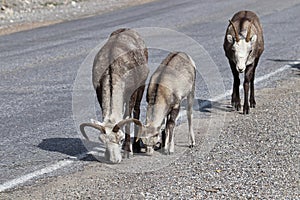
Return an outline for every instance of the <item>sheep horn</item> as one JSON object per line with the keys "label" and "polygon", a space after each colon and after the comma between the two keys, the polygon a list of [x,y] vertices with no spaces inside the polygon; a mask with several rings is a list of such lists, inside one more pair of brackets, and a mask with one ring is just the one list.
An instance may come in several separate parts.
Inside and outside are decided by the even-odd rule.
{"label": "sheep horn", "polygon": [[125,119],[119,122],[113,127],[112,131],[114,132],[118,132],[120,128],[122,128],[125,124],[133,122],[140,127],[139,128],[138,136],[140,135],[142,131],[142,127],[143,127],[141,122],[139,120],[132,118],[128,118],[130,119]]}
{"label": "sheep horn", "polygon": [[246,42],[249,42],[250,41],[250,37],[251,31],[252,21],[250,21],[250,23],[248,27],[246,39]]}
{"label": "sheep horn", "polygon": [[89,140],[89,139],[85,132],[84,128],[87,126],[94,128],[101,131],[101,132],[105,134],[106,132],[104,127],[100,125],[93,123],[82,123],[80,126],[80,130],[84,137],[88,140]]}
{"label": "sheep horn", "polygon": [[238,42],[239,42],[240,39],[237,31],[232,21],[230,19],[229,21],[233,28],[235,35],[237,43]]}

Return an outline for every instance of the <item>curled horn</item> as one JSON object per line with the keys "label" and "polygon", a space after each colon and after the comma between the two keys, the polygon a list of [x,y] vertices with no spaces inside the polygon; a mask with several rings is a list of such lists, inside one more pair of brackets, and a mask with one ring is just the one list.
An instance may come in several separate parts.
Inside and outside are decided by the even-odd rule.
{"label": "curled horn", "polygon": [[230,19],[229,21],[233,28],[235,35],[237,43],[238,42],[239,42],[240,39],[237,31],[232,21]]}
{"label": "curled horn", "polygon": [[89,139],[86,134],[84,128],[87,126],[94,128],[101,131],[101,132],[105,134],[106,132],[104,127],[100,125],[93,123],[82,123],[80,126],[80,130],[83,136],[88,140],[89,140]]}
{"label": "curled horn", "polygon": [[142,131],[142,127],[143,127],[141,122],[139,120],[132,118],[128,118],[130,119],[125,119],[119,122],[113,127],[112,131],[114,132],[118,132],[120,128],[122,128],[125,124],[133,122],[140,127],[139,128],[138,136],[140,135]]}
{"label": "curled horn", "polygon": [[246,42],[249,42],[250,41],[250,37],[251,31],[252,21],[250,21],[250,23],[248,27],[246,38]]}

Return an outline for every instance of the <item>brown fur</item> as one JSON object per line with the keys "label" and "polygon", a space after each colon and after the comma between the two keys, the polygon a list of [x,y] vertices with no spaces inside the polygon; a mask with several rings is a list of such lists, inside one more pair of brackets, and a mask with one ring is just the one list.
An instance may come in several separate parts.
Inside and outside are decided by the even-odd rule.
{"label": "brown fur", "polygon": [[[257,41],[257,45],[253,53],[256,57],[260,57],[260,56],[264,50],[264,43],[262,26],[258,17],[254,12],[250,11],[240,11],[233,16],[231,20],[233,23],[239,34],[248,30],[248,27],[251,21],[252,24],[250,36],[251,37],[255,34],[258,36]],[[233,59],[231,47],[233,46],[226,40],[226,35],[231,34],[229,35],[235,36],[235,34],[233,28],[230,23],[228,25],[224,40],[224,45],[223,45],[225,52],[227,58],[232,60]]]}
{"label": "brown fur", "polygon": [[[249,111],[248,97],[249,89],[249,83],[250,85],[250,107],[255,107],[256,104],[254,96],[254,83],[255,71],[260,57],[264,50],[264,46],[263,31],[258,16],[254,13],[250,11],[241,11],[236,13],[231,20],[234,25],[229,24],[226,31],[223,47],[225,52],[225,54],[229,61],[233,76],[234,76],[233,90],[231,103],[236,108],[234,109],[239,110],[241,106],[240,103],[239,86],[240,84],[239,73],[236,68],[236,65],[233,60],[234,58],[234,53],[232,50],[232,44],[228,42],[226,37],[228,34],[231,35],[236,39],[234,28],[235,26],[236,31],[239,35],[240,39],[246,39],[247,35],[249,40],[254,34],[257,35],[257,39],[252,49],[250,56],[254,58],[254,62],[246,67],[245,75],[244,88],[244,102],[243,113],[248,115]],[[250,30],[250,34],[246,32]],[[248,27],[251,25],[251,28]]]}

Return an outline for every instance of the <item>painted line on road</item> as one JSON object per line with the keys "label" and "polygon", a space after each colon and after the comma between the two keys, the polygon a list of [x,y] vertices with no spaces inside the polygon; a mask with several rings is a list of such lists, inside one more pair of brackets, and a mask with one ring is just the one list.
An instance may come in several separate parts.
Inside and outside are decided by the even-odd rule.
{"label": "painted line on road", "polygon": [[265,80],[271,77],[272,76],[273,76],[289,68],[291,68],[291,65],[286,65],[282,67],[273,72],[270,73],[257,78],[256,78],[254,82],[255,84]]}
{"label": "painted line on road", "polygon": [[[71,164],[77,160],[80,160],[86,157],[91,152],[87,152],[87,153],[80,154],[76,156],[70,157],[69,156],[69,160],[62,160],[56,163],[49,166],[33,172],[22,176],[18,178],[14,179],[11,180],[1,184],[0,187],[0,192],[13,188],[19,185],[23,184],[28,181],[39,176],[50,173],[59,169],[67,166]],[[291,65],[285,65],[275,71],[257,78],[256,77],[255,84],[256,84],[265,80],[287,69],[291,67]],[[211,102],[218,101],[223,99],[232,94],[232,90],[227,90],[224,94],[214,97],[206,101],[201,104],[201,107],[205,107],[211,104],[209,103]],[[239,88],[242,89],[242,86]]]}
{"label": "painted line on road", "polygon": [[64,167],[69,165],[78,160],[82,159],[86,157],[88,153],[84,153],[77,156],[75,156],[69,157],[69,160],[62,160],[56,163],[49,166],[33,172],[22,176],[18,178],[8,181],[0,185],[0,192],[13,188],[37,177],[42,175],[50,173]]}
{"label": "painted line on road", "polygon": [[[268,79],[273,76],[288,69],[289,68],[291,68],[291,65],[286,65],[276,70],[275,71],[265,75],[259,77],[255,79],[254,83],[257,84],[263,81]],[[227,90],[225,93],[218,96],[212,98],[200,104],[202,108],[207,106],[211,105],[211,102],[213,102],[221,100],[232,94],[232,88],[231,90]],[[243,89],[243,85],[240,85],[239,89],[241,90]]]}
{"label": "painted line on road", "polygon": [[75,161],[72,160],[63,160],[49,166],[33,172],[22,176],[18,178],[8,181],[0,185],[0,192],[2,192],[8,189],[10,189],[26,182],[34,178],[51,172],[56,171],[56,170],[71,164]]}

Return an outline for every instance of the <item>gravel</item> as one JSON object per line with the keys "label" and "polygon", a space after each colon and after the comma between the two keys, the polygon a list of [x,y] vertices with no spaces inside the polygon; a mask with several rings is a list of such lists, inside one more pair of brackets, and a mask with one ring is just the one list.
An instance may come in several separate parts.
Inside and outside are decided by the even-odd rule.
{"label": "gravel", "polygon": [[[2,193],[2,199],[115,199],[300,199],[299,179],[300,137],[299,131],[300,127],[299,123],[300,109],[300,90],[299,67],[292,71],[291,69],[289,79],[278,82],[274,88],[265,88],[256,92],[257,108],[251,110],[250,115],[244,115],[240,112],[232,111],[228,106],[228,101],[221,102],[227,110],[226,124],[222,129],[216,144],[208,154],[201,153],[201,145],[196,146],[193,150],[187,150],[184,154],[162,169],[155,170],[155,164],[153,165],[154,171],[135,173],[117,170],[107,164],[92,162],[82,170],[71,175],[66,175],[55,178],[41,179],[34,185],[19,188]],[[214,107],[210,110],[213,114],[215,109],[219,109]],[[196,134],[198,142],[200,135]]]}
{"label": "gravel", "polygon": [[155,0],[85,0],[2,0],[0,4],[0,35],[7,34],[14,32],[25,30],[38,27],[69,20],[100,14],[127,7],[141,4],[153,1]]}

